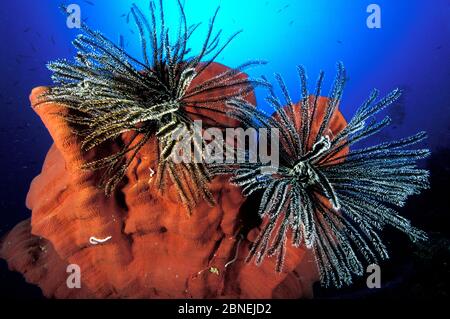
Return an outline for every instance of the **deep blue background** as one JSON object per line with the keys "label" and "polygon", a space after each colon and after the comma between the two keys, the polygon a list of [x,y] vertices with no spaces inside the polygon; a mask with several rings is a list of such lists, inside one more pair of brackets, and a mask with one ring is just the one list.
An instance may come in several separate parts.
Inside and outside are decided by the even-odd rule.
{"label": "deep blue background", "polygon": [[[188,23],[205,22],[190,44],[194,50],[201,45],[208,20],[218,5],[222,6],[215,27],[224,30],[224,36],[240,29],[244,31],[221,55],[217,61],[233,67],[249,59],[263,59],[271,62],[266,66],[251,70],[250,74],[256,76],[264,74],[271,78],[274,71],[283,75],[294,98],[298,98],[299,87],[295,66],[302,63],[308,70],[311,91],[320,69],[326,71],[325,94],[334,79],[336,61],[343,61],[347,69],[349,79],[341,105],[342,112],[348,119],[374,87],[385,93],[398,86],[404,90],[404,97],[386,112],[393,117],[393,127],[373,139],[379,141],[415,133],[421,129],[429,132],[428,146],[435,151],[449,148],[450,2],[445,0],[422,1],[354,0],[308,0],[300,1],[288,0],[270,1],[244,0],[185,0]],[[66,28],[65,17],[58,8],[60,1],[37,1],[15,0],[0,2],[0,30],[1,34],[0,121],[0,235],[31,214],[24,204],[30,181],[38,174],[51,140],[44,126],[29,106],[28,97],[32,87],[51,84],[50,74],[45,67],[46,61],[74,55],[71,43],[78,30]],[[140,55],[137,33],[131,18],[128,24],[125,17],[133,1],[75,0],[66,2],[80,4],[82,17],[92,28],[100,30],[113,40],[117,40],[120,34],[124,36],[127,50],[134,55]],[[382,29],[368,29],[366,25],[366,8],[372,2],[381,6]],[[164,0],[168,24],[176,28],[175,0]],[[149,1],[134,1],[145,11]],[[263,92],[258,91],[258,101],[262,103]]]}

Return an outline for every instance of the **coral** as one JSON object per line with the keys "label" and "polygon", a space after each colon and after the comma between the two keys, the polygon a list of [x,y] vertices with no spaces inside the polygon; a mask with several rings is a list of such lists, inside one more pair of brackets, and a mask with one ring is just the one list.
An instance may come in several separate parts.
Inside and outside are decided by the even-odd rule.
{"label": "coral", "polygon": [[[276,75],[284,101],[279,99],[266,79],[251,79],[242,71],[263,61],[249,61],[233,69],[213,62],[237,33],[220,46],[220,32],[212,33],[217,10],[209,23],[204,43],[198,53],[191,53],[188,40],[199,25],[188,26],[183,7],[179,0],[180,24],[174,39],[165,22],[163,2],[159,0],[159,9],[150,1],[150,20],[134,5],[131,10],[141,39],[142,61],[130,55],[101,34],[82,24],[82,32],[73,43],[78,52],[75,61],[61,60],[48,63],[56,86],[35,88],[31,95],[31,104],[55,141],[47,155],[41,174],[33,180],[27,199],[33,217],[16,226],[0,243],[0,257],[7,259],[10,268],[23,273],[27,280],[40,286],[46,296],[61,298],[278,298],[312,297],[312,283],[320,279],[324,285],[341,286],[352,283],[354,275],[363,275],[363,266],[388,257],[387,250],[379,235],[385,226],[392,226],[408,235],[414,242],[428,238],[393,208],[404,205],[407,197],[428,187],[428,171],[417,168],[416,162],[430,154],[426,149],[404,150],[427,137],[424,132],[403,139],[355,150],[354,144],[380,131],[389,124],[389,117],[377,122],[375,115],[398,98],[401,91],[395,90],[376,102],[378,93],[375,89],[348,124],[338,109],[346,79],[344,67],[338,63],[338,74],[328,97],[321,96],[323,72],[319,77],[315,92],[308,93],[304,67],[297,67],[301,84],[301,101],[294,104],[281,75]],[[182,135],[189,135],[188,153],[195,153],[207,146],[196,127],[197,118],[208,126],[257,128],[280,133],[280,166],[269,172],[262,162],[206,164],[208,155],[202,152],[200,161],[176,163],[173,157],[186,142]],[[257,191],[262,193],[258,212],[251,216],[254,223],[260,216],[262,224],[249,229],[241,209],[246,197]],[[258,85],[271,89],[267,100],[276,113],[268,115],[256,108],[253,90]],[[82,289],[71,288],[66,284],[67,266],[72,264],[80,266]],[[250,151],[232,148],[238,155],[251,156]]]}
{"label": "coral", "polygon": [[[123,181],[109,198],[97,184],[102,175],[97,171],[80,169],[83,164],[118,147],[114,142],[86,152],[81,149],[82,138],[74,134],[70,126],[60,114],[69,111],[64,104],[50,103],[36,107],[47,88],[41,87],[33,90],[30,101],[55,141],[48,153],[40,175],[33,180],[27,199],[27,205],[32,211],[32,219],[21,223],[3,239],[0,249],[0,257],[6,259],[11,269],[22,272],[28,281],[40,286],[46,297],[67,298],[294,298],[312,296],[312,284],[319,279],[312,254],[306,249],[287,248],[285,267],[281,273],[274,273],[275,260],[270,260],[260,267],[244,262],[251,243],[258,236],[259,228],[254,228],[244,238],[239,235],[243,225],[240,207],[244,200],[238,187],[231,185],[224,176],[214,178],[208,187],[217,204],[214,208],[202,201],[189,215],[178,198],[178,189],[170,182],[165,194],[158,193],[150,167],[155,170],[159,159],[157,138],[150,138],[133,160]],[[78,264],[81,270],[82,289],[69,289],[66,285],[67,274],[65,270],[68,264]],[[212,73],[220,72],[222,67],[214,64],[209,67]],[[131,137],[128,132],[121,135],[123,142]],[[254,95],[247,97],[248,103],[255,103]],[[109,239],[101,244],[92,239]]]}

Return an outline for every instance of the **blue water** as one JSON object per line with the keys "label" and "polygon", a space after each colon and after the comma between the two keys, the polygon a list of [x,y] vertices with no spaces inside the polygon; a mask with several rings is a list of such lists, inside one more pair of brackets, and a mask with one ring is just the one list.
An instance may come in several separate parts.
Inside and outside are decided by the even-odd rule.
{"label": "blue water", "polygon": [[[222,29],[225,37],[242,28],[243,32],[223,53],[217,60],[229,66],[236,66],[249,59],[263,59],[269,61],[269,65],[249,71],[252,76],[266,75],[273,80],[273,71],[283,74],[294,99],[298,98],[299,87],[295,66],[302,63],[307,69],[312,90],[319,70],[326,71],[325,94],[334,78],[336,61],[343,61],[347,69],[349,79],[341,105],[342,112],[348,119],[374,86],[385,93],[398,86],[404,90],[404,98],[386,113],[393,117],[393,128],[373,139],[383,140],[415,133],[420,130],[427,130],[430,136],[427,144],[434,150],[449,147],[450,4],[444,0],[423,1],[353,0],[258,1],[254,0],[186,0],[186,12],[189,23],[204,22],[203,26],[192,40],[191,45],[194,50],[201,46],[208,19],[220,3],[221,8],[216,24],[216,29]],[[45,128],[29,106],[28,95],[33,87],[50,84],[50,73],[44,68],[47,61],[65,57],[69,58],[75,54],[70,42],[77,33],[76,29],[67,29],[65,17],[58,8],[59,1],[33,1],[17,0],[0,2],[1,57],[0,98],[2,110],[0,118],[0,177],[0,235],[19,221],[30,216],[24,204],[30,181],[38,174],[51,140]],[[102,31],[116,42],[122,34],[126,48],[133,55],[140,56],[137,32],[132,20],[127,25],[126,16],[133,1],[81,0],[65,2],[80,4],[82,17],[93,28]],[[369,29],[366,25],[367,13],[366,8],[372,2],[381,6],[382,29]],[[164,0],[168,25],[177,26],[175,0]],[[258,101],[263,108],[264,92],[258,91]],[[148,1],[135,1],[144,11],[147,7]]]}

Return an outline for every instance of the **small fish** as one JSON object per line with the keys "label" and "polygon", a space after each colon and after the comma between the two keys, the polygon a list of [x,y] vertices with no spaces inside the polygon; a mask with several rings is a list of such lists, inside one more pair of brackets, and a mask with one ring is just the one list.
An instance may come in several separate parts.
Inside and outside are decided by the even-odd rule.
{"label": "small fish", "polygon": [[289,26],[292,26],[294,22],[294,20],[292,20],[289,22]]}
{"label": "small fish", "polygon": [[21,60],[17,57],[16,56],[15,60],[17,64],[21,64]]}
{"label": "small fish", "polygon": [[53,36],[53,34],[50,39],[51,39],[52,44],[55,45],[55,40]]}
{"label": "small fish", "polygon": [[86,0],[84,0],[84,2],[92,6],[96,5],[91,1],[87,0]]}
{"label": "small fish", "polygon": [[133,34],[134,34],[134,31],[131,29],[128,30]]}
{"label": "small fish", "polygon": [[31,29],[31,27],[28,27],[24,29],[23,32],[25,33],[30,31]]}
{"label": "small fish", "polygon": [[335,41],[340,44],[344,43],[340,40]]}
{"label": "small fish", "polygon": [[37,68],[30,68],[27,70],[33,72],[37,70]]}
{"label": "small fish", "polygon": [[36,36],[39,38],[41,38],[41,34],[38,32],[36,32]]}
{"label": "small fish", "polygon": [[279,13],[284,10],[288,8],[290,5],[288,4],[284,6],[284,7],[277,10],[277,13]]}
{"label": "small fish", "polygon": [[120,17],[125,17],[126,16],[125,12],[124,14],[120,15]]}
{"label": "small fish", "polygon": [[126,17],[126,23],[128,24],[130,20],[130,12],[129,12]]}
{"label": "small fish", "polygon": [[21,82],[18,80],[14,82],[13,85],[14,86],[16,86]]}
{"label": "small fish", "polygon": [[37,52],[37,50],[35,46],[31,43],[30,44],[31,48],[33,52]]}
{"label": "small fish", "polygon": [[122,49],[124,49],[124,39],[123,35],[120,34],[119,37],[119,47]]}
{"label": "small fish", "polygon": [[442,45],[440,45],[436,47],[436,50],[440,50],[442,47]]}

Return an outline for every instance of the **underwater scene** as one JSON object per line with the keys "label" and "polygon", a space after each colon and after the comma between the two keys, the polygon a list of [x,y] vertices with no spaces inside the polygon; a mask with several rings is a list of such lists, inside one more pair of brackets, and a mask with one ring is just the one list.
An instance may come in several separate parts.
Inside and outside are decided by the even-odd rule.
{"label": "underwater scene", "polygon": [[[0,125],[1,148],[0,243],[0,299],[180,299],[173,312],[213,317],[214,311],[224,314],[270,314],[271,299],[358,300],[441,299],[450,295],[450,238],[448,201],[450,140],[450,5],[449,1],[245,0],[97,0],[42,1],[20,0],[0,3],[1,50]],[[230,302],[218,311],[197,301],[214,299],[247,299],[246,308]]]}

